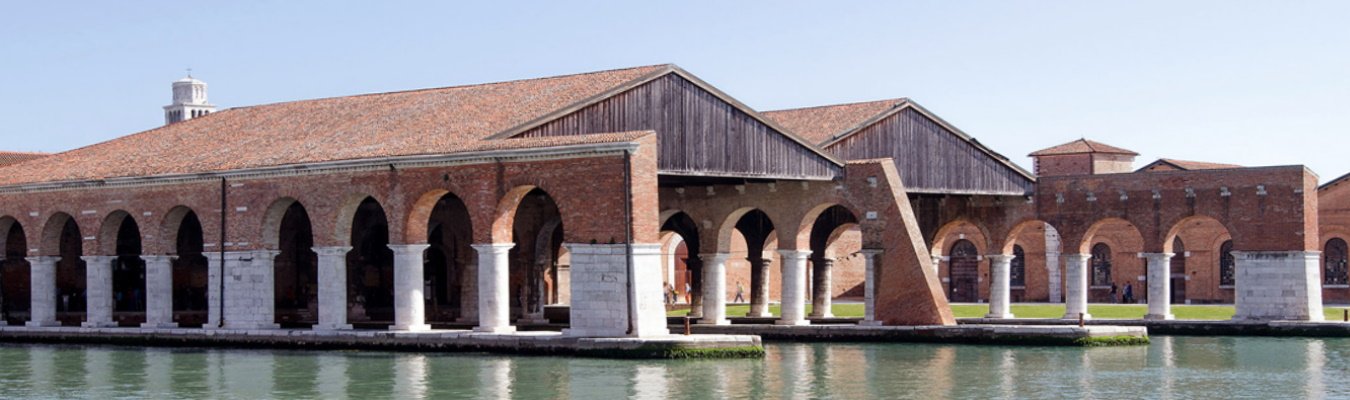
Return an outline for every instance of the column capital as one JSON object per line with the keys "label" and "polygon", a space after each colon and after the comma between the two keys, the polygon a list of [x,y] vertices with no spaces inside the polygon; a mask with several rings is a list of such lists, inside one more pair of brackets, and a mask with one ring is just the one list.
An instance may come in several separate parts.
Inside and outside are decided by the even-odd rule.
{"label": "column capital", "polygon": [[808,258],[813,252],[809,250],[799,250],[781,249],[777,252],[785,259],[791,259],[804,260]]}
{"label": "column capital", "polygon": [[1150,261],[1158,261],[1165,262],[1169,260],[1175,256],[1175,253],[1166,252],[1162,253],[1139,253],[1139,258],[1144,258]]}
{"label": "column capital", "polygon": [[282,252],[278,250],[262,249],[245,252],[254,260],[263,259],[270,259],[274,258]]}
{"label": "column capital", "polygon": [[699,259],[705,262],[723,263],[730,257],[730,253],[704,253],[698,255]]}
{"label": "column capital", "polygon": [[881,249],[862,249],[857,252],[860,254],[871,257],[881,254],[885,251]]}
{"label": "column capital", "polygon": [[24,258],[31,264],[50,263],[54,263],[58,262],[63,258],[60,256],[33,256]]}
{"label": "column capital", "polygon": [[344,256],[353,249],[351,246],[328,246],[320,247],[316,246],[311,249],[313,251],[320,257],[329,256],[327,257]]}
{"label": "column capital", "polygon": [[471,247],[475,249],[479,253],[487,253],[489,252],[499,254],[503,254],[515,247],[515,243],[488,243],[486,244],[472,244]]}
{"label": "column capital", "polygon": [[1061,255],[1066,258],[1066,262],[1073,263],[1085,263],[1092,258],[1092,254],[1067,253]]}
{"label": "column capital", "polygon": [[395,256],[403,256],[416,254],[419,255],[431,246],[428,244],[390,244],[386,246],[395,253]]}
{"label": "column capital", "polygon": [[112,259],[118,258],[118,256],[98,255],[93,255],[89,256],[81,256],[80,258],[87,263],[92,263],[111,262]]}
{"label": "column capital", "polygon": [[984,256],[993,262],[997,263],[1002,262],[1011,262],[1015,257],[1014,255],[996,254],[993,254]]}
{"label": "column capital", "polygon": [[144,255],[140,257],[148,263],[157,262],[171,262],[178,259],[180,257],[177,255]]}

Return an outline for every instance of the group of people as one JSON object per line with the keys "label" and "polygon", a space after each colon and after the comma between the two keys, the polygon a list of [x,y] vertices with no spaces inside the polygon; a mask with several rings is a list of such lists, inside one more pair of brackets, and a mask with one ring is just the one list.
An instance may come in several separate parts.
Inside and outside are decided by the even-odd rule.
{"label": "group of people", "polygon": [[1123,293],[1118,298],[1118,286],[1114,283],[1112,283],[1109,293],[1111,303],[1120,303],[1131,304],[1137,302],[1134,296],[1132,283],[1127,282],[1123,289]]}
{"label": "group of people", "polygon": [[[681,294],[670,282],[665,282],[664,298],[666,304],[675,304],[679,301]],[[741,303],[745,302],[745,287],[742,281],[736,281],[736,293],[732,303]],[[692,289],[689,283],[686,282],[683,294],[685,303],[691,303],[690,294]]]}

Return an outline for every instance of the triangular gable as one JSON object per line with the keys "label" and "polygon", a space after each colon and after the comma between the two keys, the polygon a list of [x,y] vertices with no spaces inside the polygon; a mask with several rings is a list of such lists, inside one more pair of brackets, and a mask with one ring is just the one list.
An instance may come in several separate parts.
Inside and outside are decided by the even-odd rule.
{"label": "triangular gable", "polygon": [[661,71],[640,78],[602,94],[492,137],[496,139],[584,134],[598,131],[629,130],[655,130],[662,147],[658,159],[663,175],[711,176],[773,179],[834,179],[842,169],[843,162],[766,118],[747,106],[685,71],[672,65]]}

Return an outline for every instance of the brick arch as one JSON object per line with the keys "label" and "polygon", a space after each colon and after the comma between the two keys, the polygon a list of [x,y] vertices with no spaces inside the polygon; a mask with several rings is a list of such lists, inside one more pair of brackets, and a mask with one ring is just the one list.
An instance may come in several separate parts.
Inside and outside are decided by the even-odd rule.
{"label": "brick arch", "polygon": [[[0,257],[3,257],[8,251],[7,247],[10,239],[10,233],[16,226],[18,229],[18,234],[21,235],[26,244],[28,236],[21,222],[15,217],[7,215],[0,215]],[[22,249],[24,254],[28,254],[28,248]]]}
{"label": "brick arch", "polygon": [[511,243],[513,240],[512,236],[516,214],[520,204],[526,195],[536,189],[543,190],[534,185],[521,185],[508,190],[499,200],[491,224],[491,243]]}
{"label": "brick arch", "polygon": [[84,232],[78,221],[70,214],[63,212],[55,212],[47,218],[43,228],[39,246],[39,254],[45,256],[60,256],[60,244],[62,232],[67,222],[74,222],[82,237],[84,236]]}
{"label": "brick arch", "polygon": [[1090,254],[1092,245],[1097,238],[1108,230],[1124,229],[1127,235],[1133,232],[1133,237],[1137,238],[1145,247],[1138,250],[1142,251],[1146,251],[1148,243],[1136,225],[1125,219],[1112,217],[1099,219],[1087,228],[1078,243],[1077,251],[1081,254]]}
{"label": "brick arch", "polygon": [[[732,245],[732,237],[737,225],[742,218],[753,211],[758,211],[765,212],[762,209],[755,207],[741,207],[734,210],[726,216],[718,226],[716,235],[715,250],[718,253],[730,253]],[[774,239],[772,232],[766,238],[766,247],[769,240]],[[771,224],[774,218],[765,211],[767,217]]]}
{"label": "brick arch", "polygon": [[[183,205],[179,205],[171,208],[164,216],[159,225],[159,239],[152,242],[147,242],[143,243],[146,254],[172,254],[177,251],[178,243],[178,234],[182,224],[189,214],[196,215],[200,224],[203,218],[191,208]],[[203,237],[207,231],[203,225]],[[205,236],[203,240],[205,243]]]}
{"label": "brick arch", "polygon": [[261,224],[261,237],[266,248],[276,250],[279,246],[281,225],[285,215],[288,210],[292,205],[297,203],[306,208],[307,214],[309,211],[302,202],[293,197],[286,196],[276,199],[268,206]]}
{"label": "brick arch", "polygon": [[981,224],[965,218],[958,218],[942,226],[934,235],[933,242],[929,248],[931,254],[936,255],[946,254],[951,244],[947,239],[964,225],[969,227],[973,227],[981,236],[980,240],[971,240],[979,248],[982,253],[988,251],[991,247],[992,236],[987,227]]}
{"label": "brick arch", "polygon": [[[1173,248],[1174,239],[1182,235],[1183,232],[1189,229],[1212,229],[1216,228],[1220,229],[1219,234],[1214,236],[1218,238],[1232,237],[1232,232],[1226,225],[1219,220],[1211,217],[1199,215],[1184,218],[1171,225],[1167,233],[1161,238],[1161,248],[1163,253],[1174,253]],[[1209,248],[1209,243],[1202,247],[1194,247],[1197,248]],[[1223,239],[1217,242],[1222,243]],[[1193,247],[1188,244],[1188,248]]]}
{"label": "brick arch", "polygon": [[[474,214],[466,199],[449,190],[441,189],[436,189],[424,193],[415,200],[408,209],[403,229],[403,240],[405,244],[423,244],[428,242],[428,236],[431,226],[431,219],[438,203],[447,196],[452,197],[464,205],[466,220],[462,222],[467,225],[472,236],[473,228],[475,224],[473,220]],[[391,224],[395,218],[391,217]]]}
{"label": "brick arch", "polygon": [[853,217],[853,221],[859,221],[860,213],[854,208],[841,202],[826,202],[812,207],[807,210],[795,230],[789,229],[780,229],[779,249],[810,250],[810,241],[815,224],[818,218],[826,211],[834,207],[840,207],[848,211]]}
{"label": "brick arch", "polygon": [[[121,226],[128,220],[136,224],[135,218],[128,212],[124,210],[117,210],[108,214],[102,221],[97,238],[97,249],[100,255],[115,255]],[[143,230],[137,222],[137,235],[141,237],[143,252],[145,240]]]}
{"label": "brick arch", "polygon": [[[367,199],[373,200],[386,215],[386,224],[389,224],[390,233],[396,232],[394,225],[396,218],[394,218],[395,212],[385,200],[373,194],[368,194],[364,192],[353,192],[344,196],[341,201],[328,217],[334,223],[330,236],[331,243],[350,245],[352,224],[355,220],[356,214],[361,204]],[[325,236],[315,232],[316,239]],[[308,210],[313,218],[315,210]],[[391,244],[393,238],[391,234]]]}
{"label": "brick arch", "polygon": [[[841,257],[838,253],[839,239],[852,230],[860,230],[862,226],[858,223],[844,223],[834,228],[830,234],[826,242],[826,257]],[[842,256],[848,256],[846,254]]]}
{"label": "brick arch", "polygon": [[1042,225],[1049,229],[1056,229],[1053,225],[1045,221],[1036,219],[1028,219],[1017,223],[1009,230],[1002,243],[994,248],[1000,249],[998,254],[1007,255],[1013,255],[1013,250],[1014,246],[1019,245],[1018,238],[1028,229]]}

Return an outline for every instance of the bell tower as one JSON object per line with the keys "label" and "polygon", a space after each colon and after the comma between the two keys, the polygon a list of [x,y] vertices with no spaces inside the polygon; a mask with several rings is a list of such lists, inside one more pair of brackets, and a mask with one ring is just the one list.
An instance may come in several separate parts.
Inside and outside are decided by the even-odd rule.
{"label": "bell tower", "polygon": [[173,95],[171,104],[163,107],[166,125],[204,116],[211,113],[215,112],[215,106],[208,103],[207,98],[207,84],[202,81],[195,79],[190,75],[172,83],[172,89]]}

